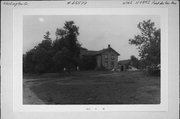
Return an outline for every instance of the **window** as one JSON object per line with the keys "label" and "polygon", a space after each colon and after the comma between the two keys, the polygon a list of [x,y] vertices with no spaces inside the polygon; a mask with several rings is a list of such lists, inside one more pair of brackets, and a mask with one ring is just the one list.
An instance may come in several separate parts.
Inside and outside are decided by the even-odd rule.
{"label": "window", "polygon": [[108,59],[108,55],[106,55],[108,54],[104,55],[105,59]]}
{"label": "window", "polygon": [[111,59],[114,60],[114,55],[111,55]]}

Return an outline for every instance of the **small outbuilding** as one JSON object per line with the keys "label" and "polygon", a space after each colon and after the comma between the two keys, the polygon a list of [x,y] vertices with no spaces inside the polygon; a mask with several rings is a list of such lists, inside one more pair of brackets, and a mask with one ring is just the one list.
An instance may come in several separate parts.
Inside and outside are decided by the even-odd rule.
{"label": "small outbuilding", "polygon": [[130,65],[131,65],[131,60],[129,59],[127,60],[120,60],[118,63],[118,69],[120,69],[120,71],[127,71],[128,70]]}

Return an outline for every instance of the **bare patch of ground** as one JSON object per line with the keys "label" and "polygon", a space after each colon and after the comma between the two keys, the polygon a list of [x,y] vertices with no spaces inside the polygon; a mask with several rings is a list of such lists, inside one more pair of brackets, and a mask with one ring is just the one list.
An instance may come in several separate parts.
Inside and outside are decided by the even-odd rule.
{"label": "bare patch of ground", "polygon": [[30,90],[28,86],[24,86],[23,89],[23,104],[44,104],[44,102],[35,95],[33,91]]}

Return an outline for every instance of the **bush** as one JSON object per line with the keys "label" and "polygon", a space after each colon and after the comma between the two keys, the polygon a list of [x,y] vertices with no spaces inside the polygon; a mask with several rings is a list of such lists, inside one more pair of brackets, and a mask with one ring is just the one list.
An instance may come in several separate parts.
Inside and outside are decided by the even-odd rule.
{"label": "bush", "polygon": [[160,76],[160,68],[156,66],[149,66],[151,67],[147,67],[147,71],[149,75],[156,76]]}
{"label": "bush", "polygon": [[80,65],[79,63],[80,67],[80,70],[94,70],[96,67],[96,57],[94,56],[84,56],[80,61]]}

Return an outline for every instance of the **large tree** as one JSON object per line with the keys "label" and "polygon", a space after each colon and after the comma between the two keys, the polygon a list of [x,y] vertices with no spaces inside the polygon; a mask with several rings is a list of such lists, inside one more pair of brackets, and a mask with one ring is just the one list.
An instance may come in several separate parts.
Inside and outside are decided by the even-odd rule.
{"label": "large tree", "polygon": [[79,34],[78,29],[80,28],[75,25],[74,21],[66,21],[63,27],[61,28],[57,28],[56,31],[55,36],[56,34],[56,39],[52,42],[49,31],[44,35],[44,38],[41,43],[40,43],[24,55],[23,56],[23,64],[24,72],[35,73],[55,72],[59,72],[60,71],[65,67],[68,69],[70,69],[77,66],[79,62],[80,46],[81,46],[77,39],[77,38]]}
{"label": "large tree", "polygon": [[45,32],[47,33],[44,36],[44,38],[41,43],[40,43],[32,49],[29,51],[24,55],[23,56],[23,69],[24,67],[23,71],[25,72],[32,73],[40,73],[49,72],[51,68],[52,64],[51,54],[52,46],[52,41],[50,37],[49,38],[50,33],[49,32]]}
{"label": "large tree", "polygon": [[28,73],[34,73],[35,71],[34,70],[35,62],[33,60],[33,55],[35,51],[35,49],[31,49],[30,51],[26,52],[27,53],[23,55],[23,72]]}
{"label": "large tree", "polygon": [[71,53],[73,52],[69,52],[71,51],[65,47],[63,47],[61,51],[60,49],[58,52],[57,51],[53,58],[53,61],[55,65],[54,69],[55,67],[57,72],[58,70],[58,72],[63,70],[63,68],[69,69],[73,67],[73,60],[71,56],[73,55]]}
{"label": "large tree", "polygon": [[77,39],[77,38],[79,34],[78,29],[79,31],[79,27],[76,26],[74,22],[75,21],[66,21],[63,28],[59,29],[57,27],[56,32],[56,41],[54,42],[54,46],[56,46],[59,48],[57,49],[62,49],[64,47],[68,48],[70,51],[74,53],[74,56],[79,56],[80,50],[80,44]]}
{"label": "large tree", "polygon": [[140,65],[138,58],[136,58],[133,54],[130,58],[131,62],[131,65],[137,68],[140,68],[139,64]]}
{"label": "large tree", "polygon": [[38,48],[39,47],[43,48],[48,51],[51,50],[52,46],[52,41],[50,37],[50,33],[48,30],[44,36],[44,38],[40,44],[38,44]]}
{"label": "large tree", "polygon": [[138,48],[140,59],[142,63],[143,61],[144,66],[158,66],[156,65],[160,64],[160,29],[158,29],[155,27],[155,23],[150,20],[148,20],[146,21],[141,22],[137,25],[138,29],[142,32],[140,34],[136,35],[135,36],[133,39],[129,39],[129,43],[137,46]]}
{"label": "large tree", "polygon": [[78,64],[79,57],[80,51],[80,46],[81,46],[77,39],[77,38],[79,34],[78,29],[80,28],[75,25],[74,21],[66,21],[63,28],[59,29],[58,27],[56,30],[56,39],[53,43],[53,47],[55,55],[54,56],[53,60],[61,67],[61,66],[66,67],[70,67],[77,66]]}

